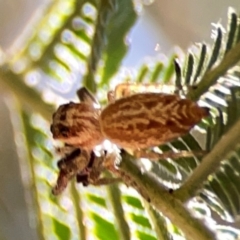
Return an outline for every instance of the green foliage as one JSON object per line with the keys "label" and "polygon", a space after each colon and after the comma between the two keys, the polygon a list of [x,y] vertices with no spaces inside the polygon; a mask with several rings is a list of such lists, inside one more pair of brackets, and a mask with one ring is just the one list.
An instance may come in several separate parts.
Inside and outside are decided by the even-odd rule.
{"label": "green foliage", "polygon": [[119,238],[115,228],[113,224],[105,219],[105,217],[101,217],[100,215],[92,213],[91,216],[91,217],[95,222],[96,226],[95,227],[95,234],[98,238],[99,239],[104,239],[109,240],[114,239],[118,240]]}
{"label": "green foliage", "polygon": [[[8,87],[21,100],[22,114],[29,168],[32,176],[32,196],[35,202],[38,233],[41,239],[52,239],[49,232],[57,239],[86,239],[94,234],[96,239],[173,239],[174,235],[182,236],[187,233],[182,229],[178,229],[178,218],[168,220],[161,212],[166,210],[145,201],[132,188],[126,189],[125,185],[115,185],[108,187],[87,187],[72,185],[58,198],[51,196],[50,190],[56,178],[56,160],[50,140],[49,122],[45,122],[38,114],[49,120],[59,94],[66,98],[71,98],[80,83],[95,93],[98,87],[105,88],[119,71],[122,60],[128,49],[124,39],[137,18],[132,1],[128,0],[77,1],[59,0],[49,5],[28,41],[18,54],[0,66],[1,84]],[[176,198],[178,203],[188,200],[194,205],[193,209],[207,218],[207,211],[217,213],[227,224],[230,217],[234,221],[240,213],[240,189],[239,184],[240,160],[240,149],[232,143],[233,149],[224,156],[220,156],[217,167],[195,184],[194,190],[188,182],[204,164],[205,157],[209,156],[214,148],[218,148],[220,140],[227,136],[234,125],[240,121],[240,93],[239,72],[237,65],[240,58],[240,27],[238,15],[232,10],[229,14],[229,24],[225,34],[221,25],[214,29],[214,42],[212,47],[202,43],[197,46],[197,51],[192,50],[183,59],[173,54],[166,63],[153,59],[151,63],[143,63],[131,81],[139,83],[161,83],[169,86],[211,109],[211,116],[196,127],[196,131],[159,147],[162,152],[172,150],[203,151],[196,133],[204,133],[201,138],[207,137],[204,149],[208,152],[203,156],[182,157],[177,160],[169,159],[152,163],[150,172],[165,188],[177,190],[170,198]],[[35,79],[37,73],[40,79],[34,88],[24,83],[28,79]],[[50,87],[52,98],[51,104],[45,102],[42,97]],[[204,210],[196,205],[204,202],[206,208]],[[69,90],[66,94],[64,84],[68,84]],[[148,196],[148,189],[152,186],[148,186],[143,190]],[[174,206],[168,210],[178,213]],[[224,232],[225,228],[214,229]],[[26,110],[25,105],[33,108]]]}
{"label": "green foliage", "polygon": [[58,237],[59,238],[64,239],[68,240],[66,239],[71,239],[70,237],[71,231],[69,227],[68,227],[63,223],[62,223],[55,218],[53,219],[54,231]]}
{"label": "green foliage", "polygon": [[107,29],[107,36],[108,41],[105,52],[103,57],[104,61],[103,66],[104,66],[103,70],[101,77],[100,88],[104,84],[108,84],[111,78],[118,70],[120,66],[122,60],[126,53],[127,53],[128,47],[125,42],[126,42],[126,36],[132,26],[135,22],[137,18],[137,14],[135,12],[133,8],[133,2],[128,0],[115,0],[117,9],[115,13],[111,18],[110,23]]}

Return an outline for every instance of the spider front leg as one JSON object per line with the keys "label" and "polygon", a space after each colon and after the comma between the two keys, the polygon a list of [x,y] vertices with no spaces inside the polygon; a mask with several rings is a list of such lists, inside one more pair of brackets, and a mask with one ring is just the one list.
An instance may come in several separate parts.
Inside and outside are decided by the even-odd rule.
{"label": "spider front leg", "polygon": [[[93,186],[107,185],[119,182],[122,179],[118,178],[108,177],[103,177],[101,178],[100,176],[102,173],[106,168],[104,161],[106,160],[106,153],[103,155],[99,157],[98,158],[92,150],[91,154],[91,158],[88,165],[86,169],[85,169],[80,173],[77,174],[76,179],[78,183],[82,183],[84,185],[82,186],[95,185]],[[111,157],[111,161],[113,160]]]}
{"label": "spider front leg", "polygon": [[78,172],[84,169],[88,166],[90,159],[91,159],[88,151],[78,148],[74,148],[74,150],[69,154],[67,154],[64,158],[59,161],[58,162],[58,168],[61,170],[65,170],[71,177],[75,175]]}
{"label": "spider front leg", "polygon": [[58,161],[58,167],[60,170],[57,181],[56,185],[53,187],[52,192],[55,196],[61,193],[67,186],[69,181],[74,177],[80,172],[85,171],[86,167],[89,165],[90,157],[89,153],[88,151],[77,148],[72,147],[72,151],[70,152],[69,153],[70,146],[69,146],[65,149],[61,150],[61,154],[65,153],[65,155],[62,159]]}
{"label": "spider front leg", "polygon": [[69,180],[69,176],[65,171],[61,170],[60,170],[57,181],[56,185],[52,188],[52,194],[56,196],[57,195],[58,195],[63,192],[66,188],[70,179]]}
{"label": "spider front leg", "polygon": [[101,174],[103,170],[102,164],[104,160],[104,157],[97,157],[93,151],[91,151],[89,162],[86,168],[79,172],[76,176],[76,181],[83,184],[83,186],[88,186],[88,185],[93,183],[99,179]]}

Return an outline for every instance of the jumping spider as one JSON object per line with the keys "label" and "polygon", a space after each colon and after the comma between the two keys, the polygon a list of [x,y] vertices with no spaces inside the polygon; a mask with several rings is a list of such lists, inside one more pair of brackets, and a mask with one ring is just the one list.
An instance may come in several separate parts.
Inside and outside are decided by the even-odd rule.
{"label": "jumping spider", "polygon": [[[177,153],[169,152],[161,154],[152,151],[148,152],[149,148],[163,144],[173,140],[189,132],[192,127],[210,114],[207,108],[199,106],[191,100],[182,98],[178,94],[173,94],[146,92],[136,93],[138,89],[143,87],[135,84],[121,84],[116,87],[114,92],[108,92],[109,105],[102,109],[94,107],[93,103],[98,104],[97,100],[93,96],[86,88],[81,88],[78,93],[81,103],[75,103],[71,102],[67,104],[61,105],[53,115],[53,121],[51,127],[53,138],[63,141],[66,145],[74,149],[71,153],[67,153],[63,159],[59,162],[60,173],[57,186],[61,186],[55,193],[66,187],[67,181],[76,176],[78,181],[86,185],[90,182],[93,184],[97,183],[97,179],[100,175],[104,160],[96,160],[96,156],[91,159],[94,147],[102,143],[106,138],[121,148],[125,149],[137,157],[143,157],[155,160],[162,159],[168,157],[192,156],[192,153],[184,151]],[[146,89],[152,85],[145,85]],[[93,167],[96,161],[97,167]],[[98,167],[100,171],[95,171]],[[97,177],[93,177],[94,173]]]}

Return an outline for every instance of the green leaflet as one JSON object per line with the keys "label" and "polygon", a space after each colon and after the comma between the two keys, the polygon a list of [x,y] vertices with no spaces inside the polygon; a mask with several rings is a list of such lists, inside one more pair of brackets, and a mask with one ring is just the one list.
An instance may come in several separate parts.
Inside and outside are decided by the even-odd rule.
{"label": "green leaflet", "polygon": [[110,79],[118,70],[122,60],[126,53],[127,53],[128,47],[126,44],[126,37],[130,29],[133,25],[137,19],[137,15],[134,9],[133,2],[129,0],[116,0],[116,4],[117,8],[115,12],[110,19],[110,23],[107,29],[107,44],[105,50],[103,60],[104,58],[104,66],[102,70],[102,74],[101,79],[100,86],[102,86],[110,81]]}
{"label": "green leaflet", "polygon": [[59,221],[55,218],[53,218],[54,231],[60,240],[61,239],[70,240],[71,238],[71,231],[70,227],[65,224],[64,223]]}

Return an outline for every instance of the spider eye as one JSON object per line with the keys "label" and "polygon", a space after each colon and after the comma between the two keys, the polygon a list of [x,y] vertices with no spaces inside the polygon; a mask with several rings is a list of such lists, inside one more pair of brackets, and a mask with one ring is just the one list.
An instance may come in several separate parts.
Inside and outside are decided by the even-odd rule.
{"label": "spider eye", "polygon": [[58,127],[59,131],[63,137],[68,137],[69,132],[69,128],[68,127],[63,125],[59,125]]}
{"label": "spider eye", "polygon": [[66,119],[66,112],[64,113],[60,116],[60,120],[63,121],[67,120]]}

